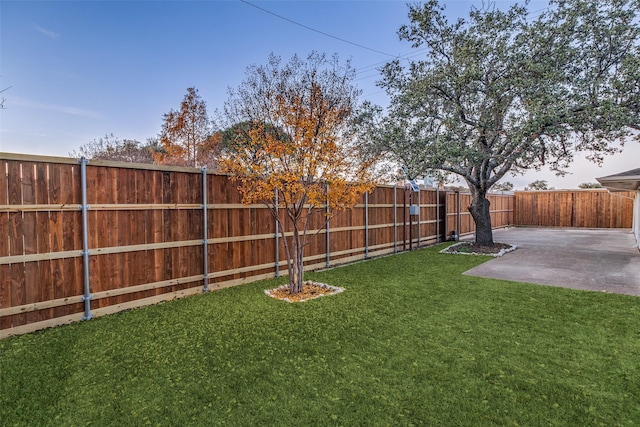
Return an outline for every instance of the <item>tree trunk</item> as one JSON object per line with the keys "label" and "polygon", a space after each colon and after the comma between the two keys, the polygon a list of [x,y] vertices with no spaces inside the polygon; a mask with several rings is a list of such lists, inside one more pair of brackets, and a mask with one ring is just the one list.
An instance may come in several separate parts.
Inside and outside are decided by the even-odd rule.
{"label": "tree trunk", "polygon": [[302,291],[304,269],[303,260],[304,255],[303,246],[300,241],[299,237],[299,232],[295,226],[293,232],[291,253],[293,256],[290,264],[291,268],[289,272],[289,290],[292,295],[294,295]]}
{"label": "tree trunk", "polygon": [[476,226],[475,239],[475,243],[484,246],[494,246],[492,231],[490,212],[490,203],[486,196],[486,192],[470,186],[472,197],[472,204],[468,208],[474,220]]}

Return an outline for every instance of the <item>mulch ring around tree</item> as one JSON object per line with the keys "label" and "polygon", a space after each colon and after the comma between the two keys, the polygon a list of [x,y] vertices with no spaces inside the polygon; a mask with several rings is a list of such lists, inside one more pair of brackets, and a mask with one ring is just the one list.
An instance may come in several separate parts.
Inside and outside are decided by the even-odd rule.
{"label": "mulch ring around tree", "polygon": [[492,246],[479,245],[473,242],[464,241],[452,245],[440,251],[442,253],[456,254],[473,255],[486,255],[496,257],[501,256],[518,248],[514,245],[502,243],[496,243]]}
{"label": "mulch ring around tree", "polygon": [[334,295],[343,292],[345,288],[336,287],[321,283],[309,281],[304,281],[302,291],[294,295],[290,295],[288,283],[273,289],[266,290],[264,291],[267,295],[277,299],[289,302],[303,302],[323,296]]}

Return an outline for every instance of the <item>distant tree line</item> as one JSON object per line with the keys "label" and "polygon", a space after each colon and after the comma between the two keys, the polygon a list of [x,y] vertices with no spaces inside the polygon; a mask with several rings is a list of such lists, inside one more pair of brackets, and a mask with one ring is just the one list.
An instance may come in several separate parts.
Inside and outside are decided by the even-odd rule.
{"label": "distant tree line", "polygon": [[121,139],[115,136],[111,133],[82,145],[79,149],[69,153],[73,157],[84,157],[89,159],[104,160],[108,160],[138,163],[154,163],[154,158],[153,153],[160,149],[155,139],[148,139],[146,144],[134,139]]}
{"label": "distant tree line", "polygon": [[83,145],[76,151],[69,153],[73,157],[84,157],[90,159],[111,160],[116,161],[180,166],[201,167],[205,166],[210,169],[217,169],[222,146],[224,131],[213,131],[212,121],[207,112],[206,102],[201,98],[195,87],[189,87],[177,111],[171,110],[163,116],[163,121],[161,130],[157,137],[148,138],[145,143],[134,139],[121,139],[111,134],[91,141]]}

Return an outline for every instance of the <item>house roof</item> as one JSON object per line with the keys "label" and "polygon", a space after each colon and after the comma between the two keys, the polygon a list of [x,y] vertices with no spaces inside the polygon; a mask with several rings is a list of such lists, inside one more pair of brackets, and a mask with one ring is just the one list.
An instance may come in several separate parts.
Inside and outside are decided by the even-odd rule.
{"label": "house roof", "polygon": [[609,176],[598,178],[596,178],[601,185],[611,191],[640,191],[640,168],[630,170]]}

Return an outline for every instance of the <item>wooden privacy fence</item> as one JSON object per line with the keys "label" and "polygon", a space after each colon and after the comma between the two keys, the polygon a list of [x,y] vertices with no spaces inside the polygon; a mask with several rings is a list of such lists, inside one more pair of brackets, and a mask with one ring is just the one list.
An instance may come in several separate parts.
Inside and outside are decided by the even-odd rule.
{"label": "wooden privacy fence", "polygon": [[[284,249],[276,230],[275,221],[263,205],[243,205],[235,185],[225,176],[189,168],[165,167],[0,153],[0,338],[142,306],[174,298],[276,276],[287,273]],[[466,209],[468,195],[429,189],[413,192],[397,186],[379,186],[372,193],[363,195],[357,206],[332,218],[327,228],[323,230],[323,215],[317,215],[305,254],[305,269],[314,269],[410,249],[443,240],[453,229],[463,235],[474,231]],[[496,195],[491,197],[494,226],[499,227],[512,223],[513,196]]]}
{"label": "wooden privacy fence", "polygon": [[585,190],[564,190],[515,192],[514,224],[525,226],[581,227],[589,228],[631,228],[633,220],[633,208],[634,192],[611,193],[605,189],[587,189]]}
{"label": "wooden privacy fence", "polygon": [[[448,236],[451,231],[456,230],[461,237],[475,233],[475,224],[471,214],[468,209],[472,202],[471,194],[467,193],[453,192],[447,192],[445,201],[447,213],[445,235]],[[490,202],[490,209],[491,223],[493,228],[498,228],[510,225],[514,225],[514,198],[513,194],[490,194],[488,198]]]}

